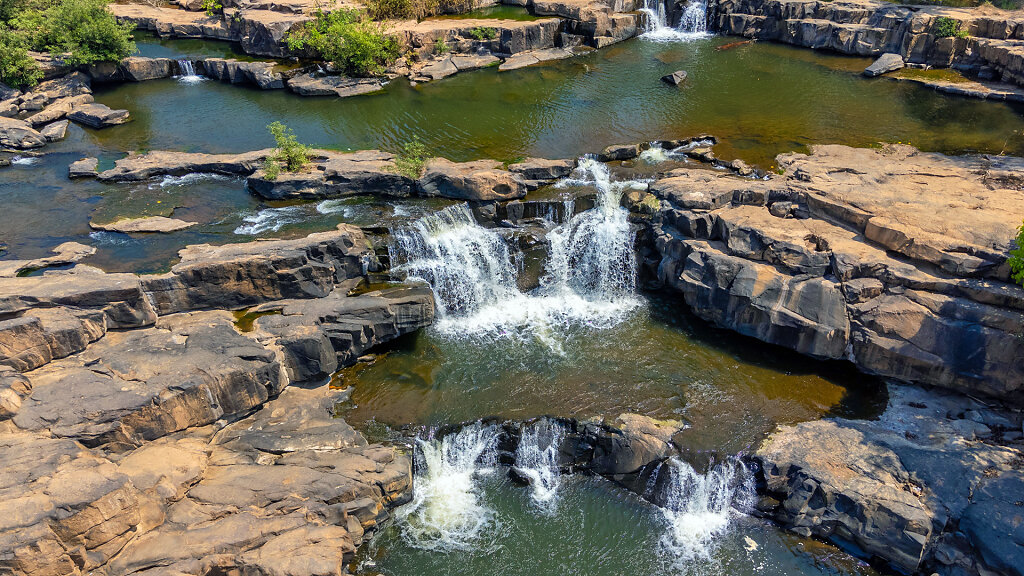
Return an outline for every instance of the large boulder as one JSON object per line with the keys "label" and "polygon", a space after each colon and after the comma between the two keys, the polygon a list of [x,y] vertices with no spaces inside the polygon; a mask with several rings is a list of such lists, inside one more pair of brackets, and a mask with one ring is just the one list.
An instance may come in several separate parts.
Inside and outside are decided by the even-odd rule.
{"label": "large boulder", "polygon": [[903,58],[899,54],[887,53],[882,55],[877,59],[863,71],[863,76],[873,77],[901,69],[905,66]]}
{"label": "large boulder", "polygon": [[223,82],[228,82],[234,84],[253,84],[264,90],[284,88],[285,84],[282,73],[275,71],[275,62],[245,62],[234,59],[212,58],[207,58],[201,61],[205,75]]}
{"label": "large boulder", "polygon": [[92,128],[99,129],[122,124],[128,121],[130,113],[126,110],[115,110],[111,109],[105,105],[93,102],[95,103],[77,104],[68,115],[69,119],[78,123],[83,124]]}
{"label": "large boulder", "polygon": [[115,162],[115,167],[99,174],[98,178],[102,181],[140,181],[159,176],[179,176],[195,173],[212,173],[230,175],[248,175],[253,173],[270,153],[268,149],[239,154],[212,154],[166,151],[153,151],[141,154],[131,154]]}
{"label": "large boulder", "polygon": [[148,217],[125,218],[109,223],[99,223],[90,221],[89,227],[98,230],[111,231],[125,233],[168,233],[186,229],[197,224],[196,222],[189,222],[177,219],[160,216],[152,216]]}
{"label": "large boulder", "polygon": [[509,171],[500,168],[501,162],[486,160],[458,163],[442,158],[433,158],[426,163],[423,174],[417,183],[417,188],[420,195],[427,196],[437,196],[461,200],[480,201],[509,200],[524,197],[527,191],[525,183]]}
{"label": "large boulder", "polygon": [[289,90],[303,96],[325,96],[348,97],[376,92],[383,89],[383,85],[379,79],[371,78],[352,78],[341,76],[320,76],[310,73],[295,76],[286,81]]}
{"label": "large boulder", "polygon": [[0,116],[0,147],[20,149],[29,149],[43,147],[46,143],[46,138],[25,121]]}

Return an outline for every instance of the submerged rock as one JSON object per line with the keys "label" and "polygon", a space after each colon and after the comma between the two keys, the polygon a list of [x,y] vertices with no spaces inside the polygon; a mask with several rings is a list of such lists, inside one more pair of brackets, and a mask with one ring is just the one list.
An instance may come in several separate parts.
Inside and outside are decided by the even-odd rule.
{"label": "submerged rock", "polygon": [[688,75],[686,71],[680,70],[664,76],[660,79],[667,84],[674,86],[678,86],[684,83]]}

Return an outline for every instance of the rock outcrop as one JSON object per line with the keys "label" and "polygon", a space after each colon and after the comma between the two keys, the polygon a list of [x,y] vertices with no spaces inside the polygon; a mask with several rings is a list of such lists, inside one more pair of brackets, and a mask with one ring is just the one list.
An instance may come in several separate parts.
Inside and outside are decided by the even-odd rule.
{"label": "rock outcrop", "polygon": [[511,172],[501,169],[501,162],[486,160],[458,163],[441,158],[434,158],[426,163],[423,174],[417,183],[418,194],[429,197],[436,196],[455,199],[488,201],[517,199],[525,196],[527,191],[525,184]]}
{"label": "rock outcrop", "polygon": [[183,230],[196,225],[196,222],[191,222],[160,216],[152,216],[148,217],[126,218],[109,223],[103,223],[89,222],[92,229],[127,233],[168,233]]}
{"label": "rock outcrop", "polygon": [[[779,428],[755,453],[766,498],[758,505],[764,513],[798,534],[826,539],[860,552],[861,556],[879,559],[900,572],[932,574],[1020,574],[1024,536],[1019,497],[1013,497],[1024,483],[1023,455],[1020,450],[1020,413],[1003,414],[961,395],[929,392],[914,387],[890,387],[890,406],[878,421],[823,420]],[[1004,434],[1003,442],[992,442]]]}
{"label": "rock outcrop", "polygon": [[[296,379],[314,377],[309,361],[299,362],[304,329],[321,331],[325,351],[333,355],[314,375],[319,379],[371,347],[431,323],[433,316],[433,295],[425,288],[394,289],[349,297],[348,292],[376,262],[360,230],[343,226],[337,230],[300,239],[218,247],[198,246],[183,250],[181,265],[162,277],[109,274],[80,265],[38,276],[0,278],[0,453],[6,468],[0,479],[0,572],[16,575],[101,573],[110,574],[240,574],[343,575],[355,549],[389,517],[389,509],[409,499],[411,459],[390,446],[372,445],[333,413],[335,405],[347,397],[323,384],[288,387]],[[224,308],[264,302],[255,315],[278,310],[281,315],[261,316],[252,332]]]}
{"label": "rock outcrop", "polygon": [[819,358],[848,359],[864,371],[906,381],[931,384],[1000,398],[1015,404],[1024,403],[1024,343],[1019,336],[1024,320],[1024,289],[1009,282],[1006,260],[1016,229],[1024,219],[1024,196],[1020,191],[1020,158],[966,156],[957,158],[921,153],[904,145],[875,150],[820,145],[810,155],[788,154],[777,158],[785,176],[754,181],[705,170],[677,170],[650,185],[650,191],[663,202],[653,225],[659,254],[657,273],[664,285],[679,292],[697,315],[727,328]]}
{"label": "rock outcrop", "polygon": [[[838,2],[815,0],[718,0],[711,19],[720,33],[770,40],[801,46],[863,56],[879,56],[889,52],[909,63],[939,67],[952,67],[974,75],[981,74],[991,78],[1000,78],[1005,82],[1024,83],[1024,49],[1021,45],[1024,32],[1019,14],[990,8],[958,8],[938,6],[907,6],[876,0],[845,0]],[[941,18],[947,18],[962,32],[958,35],[937,29]]]}

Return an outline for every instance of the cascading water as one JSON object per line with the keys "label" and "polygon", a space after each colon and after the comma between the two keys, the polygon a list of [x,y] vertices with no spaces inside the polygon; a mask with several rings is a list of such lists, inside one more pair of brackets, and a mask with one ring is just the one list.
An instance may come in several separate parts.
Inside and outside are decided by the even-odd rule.
{"label": "cascading water", "polygon": [[681,16],[679,24],[674,28],[669,24],[665,8],[664,0],[645,0],[644,7],[640,10],[647,15],[646,29],[642,37],[650,40],[665,42],[690,40],[707,36],[707,0],[690,0]]}
{"label": "cascading water", "polygon": [[412,501],[396,510],[396,516],[402,523],[404,536],[411,545],[420,548],[440,551],[479,549],[483,536],[495,537],[498,520],[493,510],[482,502],[478,477],[494,466],[496,445],[499,435],[499,427],[477,422],[439,440],[431,438],[417,440]]}
{"label": "cascading water", "polygon": [[543,419],[529,425],[522,430],[515,456],[515,469],[522,476],[528,479],[531,487],[531,498],[534,503],[546,512],[553,512],[560,483],[559,460],[560,447],[565,435],[564,427],[556,421]]}
{"label": "cascading water", "polygon": [[689,464],[673,457],[659,465],[648,482],[648,497],[660,502],[663,514],[669,526],[669,531],[661,538],[660,545],[676,566],[682,566],[693,560],[710,558],[714,540],[729,530],[731,522],[735,515],[750,508],[754,494],[751,476],[743,464],[732,459],[717,465],[711,465],[705,474],[700,474]]}
{"label": "cascading water", "polygon": [[182,59],[177,61],[180,72],[180,74],[177,78],[180,83],[191,84],[201,82],[206,79],[196,73],[192,61],[186,59]]}
{"label": "cascading water", "polygon": [[555,328],[582,324],[606,328],[618,323],[640,302],[635,293],[636,265],[627,211],[619,206],[620,195],[627,187],[646,184],[634,182],[612,182],[606,166],[586,157],[564,185],[596,187],[598,193],[596,207],[571,217],[548,233],[550,252],[540,287],[527,293],[520,291],[516,284],[517,269],[515,256],[501,235],[479,225],[466,205],[453,206],[420,219],[407,228],[394,231],[389,253],[395,270],[426,282],[433,288],[438,304],[438,318],[433,328],[449,336],[537,337],[557,351],[560,339],[552,337]]}

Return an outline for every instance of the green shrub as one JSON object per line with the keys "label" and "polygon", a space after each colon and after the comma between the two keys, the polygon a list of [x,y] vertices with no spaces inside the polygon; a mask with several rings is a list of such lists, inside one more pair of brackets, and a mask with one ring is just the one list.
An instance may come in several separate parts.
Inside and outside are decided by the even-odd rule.
{"label": "green shrub", "polygon": [[12,87],[27,87],[35,85],[42,77],[43,73],[39,66],[27,53],[26,41],[23,36],[0,24],[0,81]]}
{"label": "green shrub", "polygon": [[366,0],[367,11],[374,20],[419,18],[420,19],[442,14],[459,14],[471,11],[476,7],[476,0]]}
{"label": "green shrub", "polygon": [[954,37],[959,38],[966,38],[968,35],[967,31],[963,29],[963,23],[956,19],[945,17],[937,17],[933,23],[932,32],[938,38]]}
{"label": "green shrub", "polygon": [[1011,268],[1013,280],[1024,286],[1024,224],[1022,224],[1015,239],[1016,248],[1010,251],[1009,263]]}
{"label": "green shrub", "polygon": [[365,13],[357,10],[341,9],[328,13],[318,9],[313,20],[306,22],[302,27],[288,34],[287,42],[291,50],[309,50],[353,76],[368,76],[382,74],[387,66],[397,59],[399,52],[397,41],[393,37],[386,35],[383,26],[370,20]]}
{"label": "green shrub", "polygon": [[223,7],[221,3],[217,0],[202,0],[202,7],[206,14],[211,17],[223,12]]}
{"label": "green shrub", "polygon": [[22,29],[28,31],[31,36],[31,44],[34,49],[47,51],[71,64],[90,64],[98,62],[117,62],[136,51],[131,35],[135,25],[118,23],[113,15],[106,10],[107,0],[60,0],[43,11],[32,15],[30,10],[16,19]]}
{"label": "green shrub", "polygon": [[281,122],[276,121],[267,126],[268,130],[275,139],[276,147],[272,154],[266,158],[263,164],[263,168],[266,178],[272,180],[276,179],[281,168],[288,172],[300,172],[309,161],[309,148],[299,143],[294,133]]}
{"label": "green shrub", "polygon": [[425,144],[420,140],[418,136],[414,136],[412,140],[404,144],[401,151],[397,154],[390,169],[394,172],[403,175],[415,180],[419,178],[422,174],[424,166],[429,157],[429,153]]}
{"label": "green shrub", "polygon": [[366,4],[369,15],[375,20],[396,19],[404,19],[416,17],[414,0],[368,0]]}
{"label": "green shrub", "polygon": [[438,38],[435,42],[433,50],[435,54],[444,54],[448,52],[450,48],[443,38]]}
{"label": "green shrub", "polygon": [[497,35],[497,31],[495,28],[487,27],[476,27],[468,31],[470,35],[479,41],[490,40],[494,39]]}

